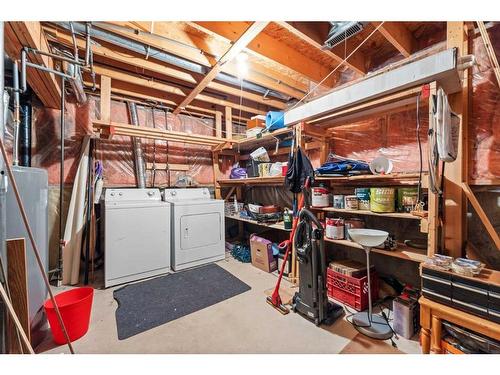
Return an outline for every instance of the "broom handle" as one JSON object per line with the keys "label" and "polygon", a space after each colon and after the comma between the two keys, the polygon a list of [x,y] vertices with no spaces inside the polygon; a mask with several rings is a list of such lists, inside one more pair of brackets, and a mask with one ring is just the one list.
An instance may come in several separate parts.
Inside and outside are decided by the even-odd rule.
{"label": "broom handle", "polygon": [[[64,335],[71,354],[75,354],[65,326],[53,294],[51,288],[49,281],[44,269],[43,265],[35,239],[29,223],[25,209],[21,198],[19,192],[16,181],[14,177],[9,159],[7,155],[2,137],[0,137],[0,147],[3,158],[5,162],[5,166],[15,194],[16,200],[28,234],[34,253],[36,260],[53,305],[60,325]],[[62,211],[58,214],[62,215]],[[62,194],[61,190],[60,194]]]}

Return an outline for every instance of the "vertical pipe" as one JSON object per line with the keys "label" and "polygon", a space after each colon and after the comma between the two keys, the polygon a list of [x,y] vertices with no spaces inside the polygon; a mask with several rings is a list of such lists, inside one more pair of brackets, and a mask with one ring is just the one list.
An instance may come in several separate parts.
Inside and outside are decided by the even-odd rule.
{"label": "vertical pipe", "polygon": [[60,191],[59,202],[59,238],[60,236],[58,259],[58,285],[62,280],[62,256],[64,245],[63,211],[64,191],[64,165],[65,153],[64,151],[65,143],[65,83],[66,79],[63,77],[61,77],[61,102],[60,125],[60,182],[59,187]]}
{"label": "vertical pipe", "polygon": [[[4,163],[3,158],[0,161],[0,255],[4,260],[5,251],[6,229],[6,212],[5,208],[6,204],[6,174],[4,170]],[[4,135],[4,102],[3,98],[4,92],[4,60],[3,56],[4,52],[4,22],[0,20],[0,99],[0,136],[3,141]],[[0,300],[0,353],[6,353],[6,320],[7,316],[6,307]],[[0,277],[0,282],[5,282]]]}
{"label": "vertical pipe", "polygon": [[[132,139],[135,158],[135,167],[137,183],[137,188],[146,188],[145,168],[142,150],[142,144],[140,138],[134,136]],[[127,102],[128,107],[132,125],[139,126],[137,110],[136,104],[132,102]]]}
{"label": "vertical pipe", "polygon": [[12,162],[14,166],[19,165],[19,137],[20,115],[20,104],[19,81],[19,74],[17,61],[13,61],[13,80],[14,102],[14,115],[13,138],[13,160]]}
{"label": "vertical pipe", "polygon": [[19,134],[19,163],[21,166],[30,167],[31,165],[31,130],[32,108],[30,99],[23,98],[21,106],[21,110],[22,114],[21,122]]}

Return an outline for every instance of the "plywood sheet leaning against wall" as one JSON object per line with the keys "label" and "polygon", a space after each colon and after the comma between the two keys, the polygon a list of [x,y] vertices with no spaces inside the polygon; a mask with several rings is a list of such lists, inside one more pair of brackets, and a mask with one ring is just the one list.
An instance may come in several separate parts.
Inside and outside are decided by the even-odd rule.
{"label": "plywood sheet leaning against wall", "polygon": [[83,140],[81,156],[75,178],[65,227],[64,240],[65,245],[62,256],[63,258],[63,275],[62,284],[76,285],[79,281],[79,276],[81,249],[81,242],[84,223],[85,197],[89,157],[88,159],[89,149],[90,137],[86,136]]}

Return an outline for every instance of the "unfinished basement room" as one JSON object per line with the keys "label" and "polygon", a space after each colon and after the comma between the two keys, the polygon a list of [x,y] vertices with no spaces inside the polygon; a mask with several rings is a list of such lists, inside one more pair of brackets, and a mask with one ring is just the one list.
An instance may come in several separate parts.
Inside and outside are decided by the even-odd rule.
{"label": "unfinished basement room", "polygon": [[[499,10],[474,2],[454,7],[458,14],[447,13],[448,5],[427,1],[394,12],[382,1],[361,10],[361,4],[343,3],[339,11],[320,2],[254,5],[251,10],[223,0],[224,6],[195,1],[182,5],[127,1],[114,4],[94,1],[53,6],[28,0],[0,16],[0,374],[3,360],[15,366],[45,358],[55,370],[62,363],[71,374],[92,371],[78,354],[104,354],[101,369],[121,366],[113,355],[139,359],[148,354],[181,355],[184,366],[200,367],[204,359],[218,374],[221,364],[231,360],[232,371],[327,371],[337,367],[336,358],[351,358],[345,371],[375,371],[371,362],[382,355],[386,362],[375,370],[432,371],[435,362],[454,375],[480,364],[472,356],[453,357],[451,354],[494,354],[480,360],[492,370],[500,352],[500,18]],[[178,356],[152,356],[164,369]],[[361,366],[355,356],[330,356],[335,354],[371,355]],[[389,354],[419,354],[401,362]],[[326,356],[278,357],[264,355],[326,354]],[[424,354],[450,354],[447,356],[425,356]]]}

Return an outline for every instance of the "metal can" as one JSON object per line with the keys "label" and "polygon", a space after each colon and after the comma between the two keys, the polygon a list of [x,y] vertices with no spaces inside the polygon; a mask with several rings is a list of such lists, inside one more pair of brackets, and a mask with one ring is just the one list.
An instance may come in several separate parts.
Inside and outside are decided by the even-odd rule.
{"label": "metal can", "polygon": [[418,202],[418,188],[414,187],[407,187],[403,188],[398,188],[397,201],[397,207],[399,212],[411,212],[414,208]]}
{"label": "metal can", "polygon": [[329,192],[328,188],[322,185],[318,186],[320,187],[314,187],[312,188],[311,205],[314,207],[328,207],[329,205]]}
{"label": "metal can", "polygon": [[370,210],[370,188],[356,188],[355,191],[355,195],[357,196],[358,200],[358,209],[361,210]]}
{"label": "metal can", "polygon": [[344,220],[340,218],[326,218],[326,225],[325,236],[328,238],[341,240],[339,239],[344,239]]}
{"label": "metal can", "polygon": [[340,209],[344,209],[344,195],[334,195],[333,198],[333,208]]}
{"label": "metal can", "polygon": [[357,210],[358,208],[358,199],[356,195],[346,195],[345,197],[345,201],[344,205],[345,209]]}
{"label": "metal can", "polygon": [[370,210],[373,212],[384,213],[388,213],[395,212],[395,189],[387,187],[382,187],[378,188],[370,188]]}
{"label": "metal can", "polygon": [[361,228],[365,228],[365,222],[363,219],[357,218],[351,218],[349,219],[345,219],[344,226],[344,235],[345,239],[351,240],[350,235],[349,237],[348,230],[350,229]]}

